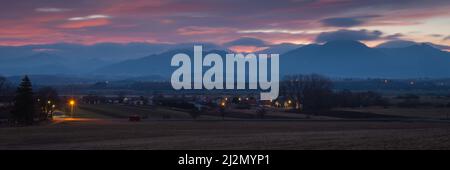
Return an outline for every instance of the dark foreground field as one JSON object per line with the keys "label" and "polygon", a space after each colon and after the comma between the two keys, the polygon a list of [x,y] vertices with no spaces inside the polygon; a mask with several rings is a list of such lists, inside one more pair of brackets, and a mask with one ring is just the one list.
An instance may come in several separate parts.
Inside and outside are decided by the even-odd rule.
{"label": "dark foreground field", "polygon": [[450,124],[434,122],[395,122],[373,121],[246,121],[149,121],[135,123],[126,121],[122,119],[61,119],[52,124],[29,127],[8,127],[0,128],[0,149],[450,149]]}

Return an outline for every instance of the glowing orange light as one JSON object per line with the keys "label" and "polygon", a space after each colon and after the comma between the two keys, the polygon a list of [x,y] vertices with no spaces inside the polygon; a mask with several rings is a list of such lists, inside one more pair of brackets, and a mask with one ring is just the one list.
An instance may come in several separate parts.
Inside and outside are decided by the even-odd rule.
{"label": "glowing orange light", "polygon": [[74,104],[75,106],[75,101],[74,100],[70,100],[69,103],[69,104],[73,106]]}

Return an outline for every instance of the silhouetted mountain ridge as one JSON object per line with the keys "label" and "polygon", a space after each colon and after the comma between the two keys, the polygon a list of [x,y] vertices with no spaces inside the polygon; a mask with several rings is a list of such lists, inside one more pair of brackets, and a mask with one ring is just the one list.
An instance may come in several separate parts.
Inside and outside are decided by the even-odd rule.
{"label": "silhouetted mountain ridge", "polygon": [[312,73],[317,73],[331,76],[346,77],[394,77],[398,78],[403,77],[446,77],[450,76],[450,72],[445,70],[450,67],[450,56],[448,52],[445,52],[425,44],[419,44],[401,48],[370,48],[359,42],[355,41],[334,41],[319,45],[310,45],[298,48],[281,56],[281,74]]}
{"label": "silhouetted mountain ridge", "polygon": [[[176,68],[169,65],[173,56],[178,53],[186,53],[193,58],[193,47],[195,43],[188,43],[175,45],[157,44],[149,45],[145,43],[135,43],[123,44],[105,43],[88,46],[61,43],[49,45],[35,45],[15,47],[0,47],[0,74],[8,75],[29,74],[67,74],[93,76],[97,75],[117,77],[118,76],[122,78],[148,76],[146,79],[158,79],[162,77],[167,79]],[[400,42],[400,46],[392,47],[388,45],[371,48],[358,41],[344,40],[338,40],[320,44],[299,45],[289,44],[272,45],[271,48],[259,52],[273,53],[289,50],[280,55],[280,71],[281,76],[288,74],[318,73],[334,77],[382,77],[405,78],[428,77],[450,77],[450,53],[439,49],[428,43],[407,43]],[[204,56],[209,53],[218,53],[223,57],[231,51],[210,43],[204,43]],[[93,53],[89,52],[81,52],[76,54],[64,55],[72,50],[85,50],[90,48],[95,49]],[[129,50],[129,57],[116,60],[118,56],[128,56]],[[65,53],[57,53],[60,49],[65,49]],[[15,57],[9,57],[9,55],[14,53]],[[21,53],[27,55],[18,57]],[[16,55],[15,50],[21,51]],[[109,61],[108,57],[115,58]],[[29,50],[35,50],[31,54]]]}

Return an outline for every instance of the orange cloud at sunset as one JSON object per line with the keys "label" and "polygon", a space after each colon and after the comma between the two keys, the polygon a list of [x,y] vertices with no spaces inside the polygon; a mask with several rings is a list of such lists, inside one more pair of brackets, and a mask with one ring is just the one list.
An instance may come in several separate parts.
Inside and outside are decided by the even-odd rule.
{"label": "orange cloud at sunset", "polygon": [[70,21],[59,26],[61,28],[75,29],[89,27],[93,27],[106,25],[112,23],[107,19],[95,19],[93,20],[74,21]]}
{"label": "orange cloud at sunset", "polygon": [[267,49],[267,47],[263,47],[249,46],[233,46],[229,47],[229,49],[235,52],[242,53],[250,53],[260,51],[266,49]]}

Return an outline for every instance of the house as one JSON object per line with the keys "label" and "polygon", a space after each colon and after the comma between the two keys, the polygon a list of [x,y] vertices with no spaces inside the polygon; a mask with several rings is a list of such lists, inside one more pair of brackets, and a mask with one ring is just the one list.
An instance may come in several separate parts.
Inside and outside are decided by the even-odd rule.
{"label": "house", "polygon": [[272,106],[279,108],[283,108],[287,110],[296,109],[301,109],[302,107],[302,106],[301,102],[293,98],[284,96],[279,96],[277,99],[272,102]]}

